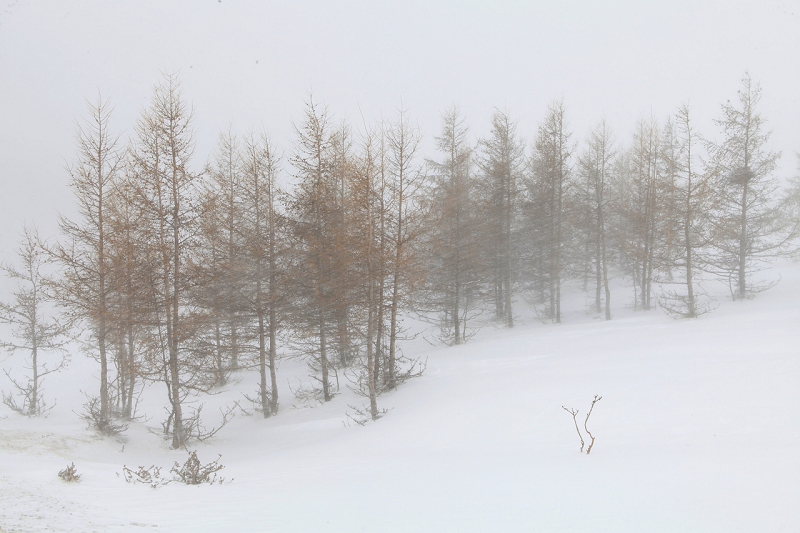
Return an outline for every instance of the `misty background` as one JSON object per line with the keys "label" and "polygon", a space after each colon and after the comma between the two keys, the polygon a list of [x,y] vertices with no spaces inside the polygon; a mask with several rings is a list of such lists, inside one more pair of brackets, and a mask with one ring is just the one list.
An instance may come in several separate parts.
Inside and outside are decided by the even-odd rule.
{"label": "misty background", "polygon": [[628,143],[636,122],[643,117],[667,118],[683,102],[689,102],[701,133],[713,139],[720,136],[711,119],[720,117],[720,104],[734,98],[745,70],[764,87],[760,109],[773,132],[770,147],[783,153],[777,174],[785,179],[796,174],[800,135],[800,2],[774,0],[619,2],[336,1],[249,2],[232,0],[107,2],[1,0],[0,15],[0,260],[13,261],[23,221],[36,224],[44,238],[57,234],[57,213],[73,216],[74,204],[65,167],[74,160],[76,123],[87,117],[86,100],[96,102],[99,93],[115,107],[111,125],[124,144],[163,73],[178,72],[186,100],[193,104],[197,146],[194,163],[199,170],[209,158],[222,131],[266,130],[282,152],[291,152],[296,121],[309,94],[328,105],[334,116],[357,126],[394,113],[401,103],[424,134],[424,156],[433,157],[432,136],[438,134],[442,111],[454,103],[466,116],[473,139],[486,136],[494,107],[500,108],[519,122],[518,132],[529,146],[550,101],[563,97],[574,140],[581,146],[589,127],[604,116],[622,144]]}

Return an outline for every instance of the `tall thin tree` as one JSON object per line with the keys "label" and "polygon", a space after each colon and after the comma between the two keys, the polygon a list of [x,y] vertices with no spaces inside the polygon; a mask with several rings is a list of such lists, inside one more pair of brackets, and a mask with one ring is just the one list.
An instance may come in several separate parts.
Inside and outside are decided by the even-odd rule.
{"label": "tall thin tree", "polygon": [[675,118],[676,128],[674,158],[675,175],[671,185],[674,202],[669,208],[670,213],[666,216],[673,220],[676,227],[674,249],[671,263],[683,272],[678,282],[685,287],[685,292],[668,291],[664,296],[662,305],[667,311],[689,318],[695,317],[707,308],[698,302],[696,277],[706,266],[705,251],[709,241],[710,227],[709,215],[714,207],[713,187],[711,183],[712,173],[704,172],[700,165],[699,150],[702,140],[694,125],[689,106],[684,103],[679,109]]}
{"label": "tall thin tree", "polygon": [[543,269],[548,289],[548,317],[555,323],[561,323],[561,300],[562,278],[566,268],[566,257],[565,250],[568,240],[567,196],[571,175],[570,161],[574,148],[570,140],[571,134],[567,128],[565,107],[563,101],[556,101],[549,106],[546,116],[538,131],[532,158],[533,176],[532,195],[542,197],[537,204],[542,211],[538,218],[539,230],[542,234],[539,244],[544,260]]}
{"label": "tall thin tree", "polygon": [[111,107],[99,97],[96,104],[89,104],[89,118],[78,129],[77,137],[78,151],[77,161],[69,167],[70,186],[78,203],[79,220],[74,221],[62,216],[59,222],[64,241],[50,250],[62,265],[63,276],[57,294],[72,318],[85,322],[91,332],[90,346],[98,358],[100,365],[99,411],[95,423],[100,431],[110,428],[109,383],[109,359],[107,344],[110,330],[109,325],[110,266],[108,252],[110,236],[107,225],[107,208],[112,186],[120,168],[121,154],[117,146],[117,137],[110,132]]}
{"label": "tall thin tree", "polygon": [[513,327],[514,319],[512,307],[515,261],[513,236],[517,211],[517,198],[519,191],[519,181],[523,159],[524,149],[516,134],[516,126],[507,113],[496,110],[492,118],[492,126],[489,138],[479,140],[479,155],[477,163],[482,172],[480,187],[481,191],[482,215],[485,219],[481,238],[483,254],[489,267],[493,281],[493,298],[496,318],[504,321],[508,327]]}
{"label": "tall thin tree", "polygon": [[747,298],[766,287],[753,281],[752,275],[763,268],[769,260],[784,251],[792,234],[793,225],[780,216],[779,183],[774,173],[780,153],[769,150],[768,144],[771,133],[765,129],[765,119],[757,110],[761,97],[761,86],[745,73],[738,95],[738,105],[730,102],[722,105],[722,118],[715,121],[723,133],[723,142],[707,144],[716,177],[716,190],[722,196],[716,212],[713,242],[717,252],[716,267],[720,276],[729,280],[734,299]]}
{"label": "tall thin tree", "polygon": [[285,304],[285,295],[282,289],[285,279],[285,269],[286,225],[285,218],[278,208],[283,193],[278,186],[279,158],[269,138],[263,134],[259,136],[252,135],[245,141],[243,156],[243,178],[242,217],[248,288],[246,292],[250,294],[248,307],[255,316],[258,342],[258,359],[260,380],[259,393],[262,414],[265,418],[278,413],[277,353],[278,333]]}
{"label": "tall thin tree", "polygon": [[389,239],[393,254],[391,261],[391,293],[387,296],[389,310],[388,351],[385,372],[385,387],[391,389],[397,385],[398,377],[398,341],[400,334],[399,314],[408,294],[419,282],[417,264],[418,257],[414,252],[413,244],[420,236],[423,229],[423,212],[420,206],[420,194],[426,182],[426,176],[417,160],[421,137],[418,127],[412,123],[407,111],[401,107],[398,111],[395,121],[391,123],[386,134],[387,150],[388,187],[392,209],[389,219],[392,234]]}
{"label": "tall thin tree", "polygon": [[192,114],[183,99],[178,78],[174,75],[165,75],[164,81],[155,87],[151,104],[141,117],[136,127],[137,139],[134,155],[138,174],[138,195],[147,219],[146,230],[147,246],[154,251],[157,260],[151,277],[156,289],[154,316],[158,355],[161,359],[159,371],[167,387],[170,410],[165,428],[175,449],[183,447],[190,435],[189,419],[185,417],[183,403],[190,391],[197,389],[206,366],[193,361],[188,345],[193,335],[193,325],[188,316],[192,283],[188,266],[190,262],[192,238],[196,235],[194,205],[197,175],[189,167],[194,148]]}
{"label": "tall thin tree", "polygon": [[468,130],[463,117],[457,107],[451,107],[443,114],[441,135],[435,138],[436,145],[444,158],[440,161],[427,161],[432,171],[431,213],[434,218],[429,236],[431,263],[428,268],[428,284],[435,310],[441,315],[441,329],[445,340],[459,345],[467,339],[467,322],[476,305],[478,284],[480,280],[479,258],[476,226],[477,220],[474,177],[472,173],[472,150],[468,143]]}
{"label": "tall thin tree", "polygon": [[330,379],[329,334],[334,297],[333,275],[336,269],[332,263],[335,259],[333,228],[331,219],[335,211],[334,163],[332,151],[331,125],[326,109],[319,106],[310,98],[307,103],[303,122],[296,127],[297,137],[295,152],[291,161],[297,172],[298,183],[289,204],[292,231],[297,243],[295,252],[298,257],[293,277],[295,291],[300,304],[294,306],[294,323],[305,323],[302,328],[313,341],[306,351],[312,356],[312,367],[319,372],[323,401],[330,401],[333,396]]}
{"label": "tall thin tree", "polygon": [[612,211],[611,206],[612,194],[611,190],[613,159],[616,155],[613,135],[606,121],[603,120],[590,130],[585,148],[578,161],[578,169],[575,187],[579,209],[588,214],[583,220],[589,225],[585,232],[593,253],[593,262],[595,269],[595,308],[599,313],[603,308],[605,320],[611,320],[611,294],[609,284],[609,241],[608,221]]}
{"label": "tall thin tree", "polygon": [[[12,352],[22,351],[27,353],[28,358],[26,367],[30,372],[24,382],[13,378],[6,369],[5,374],[11,381],[16,393],[3,394],[3,402],[12,409],[27,416],[37,416],[48,410],[42,396],[42,381],[44,377],[62,369],[69,359],[63,353],[68,337],[69,324],[48,312],[48,304],[53,301],[52,288],[52,279],[46,271],[48,258],[41,246],[36,230],[25,227],[23,233],[23,239],[18,252],[19,266],[0,264],[0,270],[11,280],[17,282],[17,289],[12,292],[13,300],[8,302],[0,302],[0,324],[11,325],[14,341],[0,342],[1,346]],[[58,354],[53,362],[44,358],[51,353]],[[21,402],[16,399],[21,395]]]}

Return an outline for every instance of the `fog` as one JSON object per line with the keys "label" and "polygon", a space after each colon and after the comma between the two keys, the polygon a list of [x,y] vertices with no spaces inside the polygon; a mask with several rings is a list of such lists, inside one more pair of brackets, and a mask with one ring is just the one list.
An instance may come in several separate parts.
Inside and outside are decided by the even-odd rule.
{"label": "fog", "polygon": [[0,258],[11,261],[23,220],[38,225],[44,237],[56,234],[57,213],[74,214],[66,167],[75,157],[75,125],[86,116],[86,100],[96,101],[99,93],[115,107],[112,126],[125,140],[163,72],[179,72],[186,99],[194,106],[198,169],[206,162],[221,131],[266,130],[286,153],[292,151],[293,124],[309,94],[328,104],[335,116],[357,125],[393,115],[400,105],[408,109],[426,137],[425,154],[432,155],[430,139],[438,132],[442,110],[455,103],[467,116],[474,139],[486,134],[493,108],[505,109],[519,122],[519,133],[530,142],[549,101],[564,98],[575,141],[581,142],[590,126],[605,116],[621,141],[627,141],[637,120],[652,115],[661,121],[688,101],[703,133],[713,138],[717,133],[711,120],[719,115],[720,103],[734,98],[745,70],[764,87],[761,109],[773,131],[772,148],[784,152],[778,172],[787,177],[797,172],[795,153],[800,146],[800,2],[792,1],[620,2],[337,2],[149,1],[131,2],[2,0],[0,14]]}

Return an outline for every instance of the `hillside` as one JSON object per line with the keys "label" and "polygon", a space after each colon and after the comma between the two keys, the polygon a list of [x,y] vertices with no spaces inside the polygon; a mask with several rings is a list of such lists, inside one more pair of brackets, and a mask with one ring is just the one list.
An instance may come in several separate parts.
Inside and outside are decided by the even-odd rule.
{"label": "hillside", "polygon": [[[47,379],[46,396],[59,401],[47,419],[26,419],[0,406],[0,485],[0,531],[184,531],[479,532],[502,531],[573,532],[676,532],[795,531],[800,521],[800,386],[800,266],[788,263],[779,269],[781,283],[752,301],[732,302],[720,292],[717,310],[692,321],[676,321],[659,312],[637,313],[619,306],[611,323],[574,310],[559,327],[528,320],[512,330],[485,328],[468,344],[457,347],[430,346],[421,337],[405,347],[406,355],[427,360],[427,372],[378,400],[389,412],[379,421],[358,427],[344,415],[363,401],[347,390],[323,407],[293,408],[284,384],[282,411],[273,419],[237,415],[213,440],[194,447],[203,463],[222,455],[224,484],[194,487],[174,483],[157,489],[124,483],[121,466],[168,466],[187,457],[185,451],[172,451],[146,428],[159,426],[162,415],[156,392],[140,408],[151,420],[131,425],[125,442],[95,437],[75,414],[83,400],[79,390],[93,391],[96,362],[76,353],[68,370]],[[578,435],[562,405],[579,409],[581,421],[595,394],[603,395],[587,425],[597,439],[590,455],[580,454]],[[240,383],[207,401],[206,413],[255,389],[255,375],[243,375]],[[287,361],[281,366],[282,383],[305,375],[302,363]],[[82,477],[79,483],[63,483],[55,474],[73,461]],[[582,296],[575,294],[569,308],[579,310]]]}

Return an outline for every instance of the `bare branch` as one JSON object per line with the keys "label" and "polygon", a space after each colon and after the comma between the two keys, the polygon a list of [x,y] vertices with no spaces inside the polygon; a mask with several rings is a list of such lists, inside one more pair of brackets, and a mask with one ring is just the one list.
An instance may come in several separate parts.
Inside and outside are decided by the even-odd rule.
{"label": "bare branch", "polygon": [[569,409],[564,406],[561,407],[570,414],[573,418],[576,430],[579,436],[580,442],[581,442],[580,453],[582,453],[584,448],[585,443],[581,433],[578,426],[576,417],[579,412],[580,411],[570,408]]}
{"label": "bare branch", "polygon": [[596,403],[600,401],[602,397],[598,395],[595,395],[590,408],[589,412],[588,412],[584,423],[584,427],[587,433],[591,437],[591,442],[587,449],[587,455],[589,454],[593,446],[595,441],[595,437],[589,431],[587,425],[589,418],[591,415],[594,407]]}

